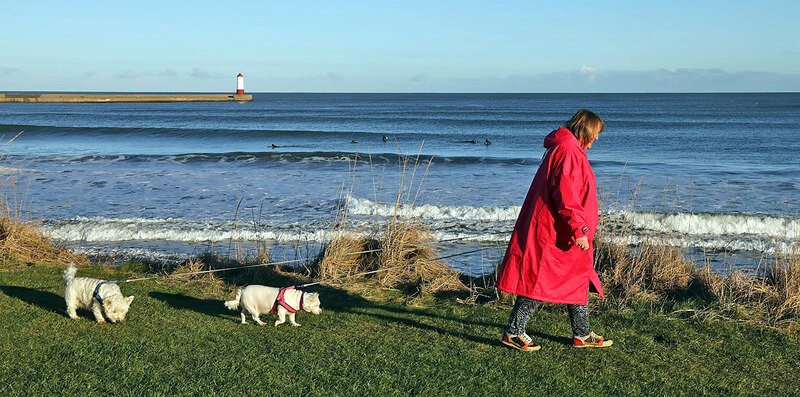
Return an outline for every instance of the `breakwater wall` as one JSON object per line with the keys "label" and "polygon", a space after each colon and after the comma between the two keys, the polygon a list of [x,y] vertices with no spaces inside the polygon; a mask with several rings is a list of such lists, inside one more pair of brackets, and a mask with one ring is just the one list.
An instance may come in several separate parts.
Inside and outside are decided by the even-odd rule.
{"label": "breakwater wall", "polygon": [[0,103],[16,102],[33,103],[47,102],[78,103],[141,102],[208,102],[231,101],[252,101],[252,95],[216,94],[0,94]]}

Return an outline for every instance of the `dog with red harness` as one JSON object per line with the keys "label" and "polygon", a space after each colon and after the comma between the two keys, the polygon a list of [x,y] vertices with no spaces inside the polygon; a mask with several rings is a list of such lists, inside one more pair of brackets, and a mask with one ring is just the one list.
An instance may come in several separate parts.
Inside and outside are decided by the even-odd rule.
{"label": "dog with red harness", "polygon": [[260,319],[259,315],[271,312],[277,314],[278,318],[273,325],[277,326],[285,322],[288,313],[290,325],[295,326],[301,326],[296,321],[295,316],[298,311],[306,311],[317,315],[321,314],[319,293],[307,293],[292,287],[279,288],[260,285],[249,285],[237,291],[236,298],[223,304],[229,309],[234,310],[241,306],[241,323],[246,324],[246,312],[250,314],[258,325],[266,325]]}

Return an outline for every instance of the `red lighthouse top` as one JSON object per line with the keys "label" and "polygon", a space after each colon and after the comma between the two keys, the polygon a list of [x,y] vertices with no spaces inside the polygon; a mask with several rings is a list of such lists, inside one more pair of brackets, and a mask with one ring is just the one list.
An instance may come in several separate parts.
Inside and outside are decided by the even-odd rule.
{"label": "red lighthouse top", "polygon": [[237,77],[243,77],[243,76],[240,72]]}

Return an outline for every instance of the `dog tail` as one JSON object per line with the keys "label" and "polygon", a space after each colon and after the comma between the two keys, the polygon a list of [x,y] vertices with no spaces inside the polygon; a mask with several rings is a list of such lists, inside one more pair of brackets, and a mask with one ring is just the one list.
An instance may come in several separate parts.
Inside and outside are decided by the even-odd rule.
{"label": "dog tail", "polygon": [[75,276],[77,271],[77,269],[74,265],[74,263],[69,263],[68,267],[64,270],[63,275],[63,277],[66,282],[70,282]]}
{"label": "dog tail", "polygon": [[241,294],[243,289],[239,289],[237,292],[236,296],[233,300],[229,301],[227,301],[223,304],[230,310],[235,310],[239,307]]}

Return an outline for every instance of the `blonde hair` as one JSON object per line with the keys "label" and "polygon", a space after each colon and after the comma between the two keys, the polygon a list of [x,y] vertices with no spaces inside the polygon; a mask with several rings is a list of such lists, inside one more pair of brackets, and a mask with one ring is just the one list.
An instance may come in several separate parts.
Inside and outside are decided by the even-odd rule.
{"label": "blonde hair", "polygon": [[594,133],[602,132],[604,128],[604,122],[598,115],[587,109],[581,109],[564,125],[576,138],[582,145],[585,145],[592,141]]}

